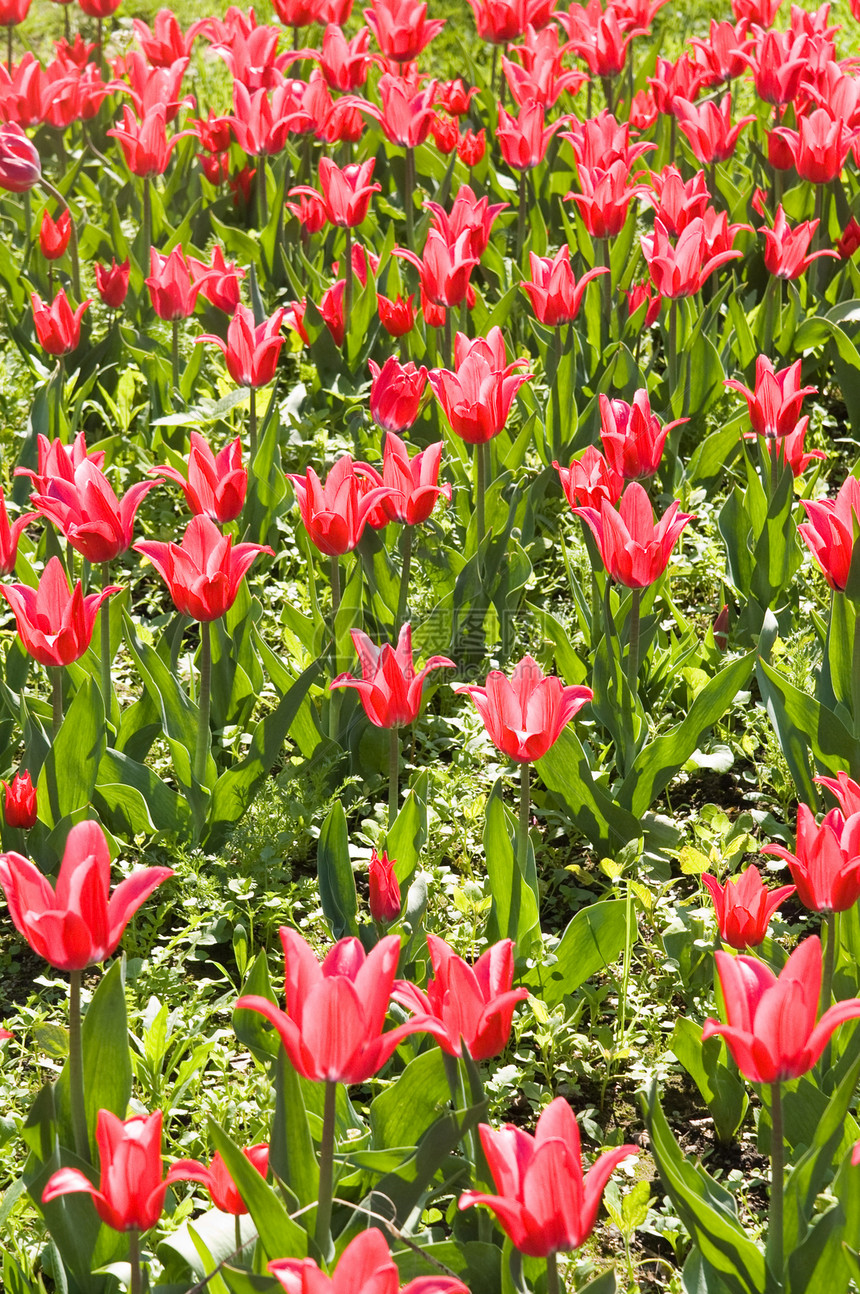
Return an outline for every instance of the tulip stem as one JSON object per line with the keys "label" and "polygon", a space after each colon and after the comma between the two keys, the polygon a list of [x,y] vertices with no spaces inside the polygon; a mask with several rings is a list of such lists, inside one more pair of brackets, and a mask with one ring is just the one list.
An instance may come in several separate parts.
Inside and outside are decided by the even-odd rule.
{"label": "tulip stem", "polygon": [[546,1262],[547,1270],[547,1280],[546,1282],[547,1294],[560,1294],[560,1286],[556,1251],[551,1251],[547,1256]]}
{"label": "tulip stem", "polygon": [[63,669],[60,665],[56,667],[49,667],[49,673],[51,681],[52,716],[52,741],[56,740],[63,721]]}
{"label": "tulip stem", "polygon": [[13,68],[13,29],[11,24],[7,26],[7,68],[11,78]]}
{"label": "tulip stem", "polygon": [[635,697],[638,687],[639,656],[640,646],[640,612],[641,590],[634,587],[631,591],[631,601],[628,630],[627,680],[631,691]]}
{"label": "tulip stem", "polygon": [[72,285],[77,305],[81,303],[81,286],[77,228],[71,206],[61,192],[52,185],[43,175],[40,180],[42,188],[69,214],[70,228],[69,250],[71,254]]}
{"label": "tulip stem", "polygon": [[830,1007],[832,994],[832,983],[835,960],[837,928],[835,912],[828,912],[823,915],[826,932],[826,938],[819,1010],[819,1017]]}
{"label": "tulip stem", "polygon": [[237,1258],[241,1258],[243,1247],[241,1232],[241,1215],[236,1214],[234,1219],[235,1227],[235,1232],[234,1230],[236,1252]]}
{"label": "tulip stem", "polygon": [[179,318],[172,320],[172,381],[174,400],[181,394],[179,390],[180,378],[179,351]]}
{"label": "tulip stem", "polygon": [[770,276],[765,293],[764,306],[764,331],[762,343],[762,354],[770,358],[773,343],[774,326],[778,293],[781,302],[781,279],[774,275]]}
{"label": "tulip stem", "polygon": [[518,214],[515,264],[518,271],[520,267],[525,234],[527,195],[527,170],[523,169],[520,173],[518,200]]}
{"label": "tulip stem", "polygon": [[331,582],[332,612],[333,623],[336,619],[339,611],[341,600],[341,589],[339,555],[332,554],[330,560]]}
{"label": "tulip stem", "polygon": [[452,336],[451,307],[445,307],[444,335],[443,339],[444,347],[444,353],[443,358],[444,364],[450,368],[453,366],[453,349]]}
{"label": "tulip stem", "polygon": [[352,228],[347,226],[345,232],[346,236],[345,259],[344,321],[344,341],[348,345],[353,294],[352,235]]}
{"label": "tulip stem", "polygon": [[670,406],[677,382],[677,322],[678,298],[673,298],[670,303],[667,362],[669,390],[669,402]]}
{"label": "tulip stem", "polygon": [[402,560],[401,577],[396,622],[394,627],[395,637],[406,619],[407,611],[409,583],[413,546],[413,526],[404,523],[402,538]]}
{"label": "tulip stem", "polygon": [[253,385],[249,387],[249,455],[252,466],[256,454],[258,429],[257,422],[256,389]]}
{"label": "tulip stem", "polygon": [[142,259],[144,276],[148,275],[151,270],[152,220],[151,185],[152,179],[151,175],[144,175],[143,180],[143,224],[144,242]]}
{"label": "tulip stem", "polygon": [[397,816],[399,802],[399,776],[400,746],[399,731],[395,726],[389,729],[389,804],[388,825],[389,831],[392,827]]}
{"label": "tulip stem", "polygon": [[408,249],[414,250],[414,202],[415,168],[414,148],[407,146],[405,150],[404,203],[406,226],[406,243]]}
{"label": "tulip stem", "polygon": [[211,621],[200,621],[199,691],[198,702],[198,726],[194,768],[194,776],[199,783],[204,783],[210,735],[211,672]]}
{"label": "tulip stem", "polygon": [[258,226],[261,232],[265,229],[268,222],[268,207],[266,187],[266,167],[265,154],[259,154],[257,160],[256,185],[256,192],[258,219]]}
{"label": "tulip stem", "polygon": [[485,445],[477,442],[474,447],[475,461],[475,498],[477,535],[476,542],[476,550],[480,549],[485,533],[485,516],[486,468]]}
{"label": "tulip stem", "polygon": [[852,668],[851,697],[853,717],[853,729],[855,736],[860,735],[860,614],[855,615],[853,647],[852,652]]}
{"label": "tulip stem", "polygon": [[[99,614],[100,622],[101,676],[105,715],[106,722],[110,722],[112,709],[110,615],[109,608],[110,598],[106,598],[103,602]],[[102,589],[107,588],[110,583],[110,561],[105,561],[102,565]]]}
{"label": "tulip stem", "polygon": [[784,1146],[781,1089],[781,1082],[771,1083],[771,1188],[769,1212],[767,1246],[767,1259],[772,1272],[781,1288],[784,1273],[783,1244]]}
{"label": "tulip stem", "polygon": [[520,766],[520,790],[517,847],[518,861],[522,878],[526,876],[528,853],[530,806],[530,763],[522,762]]}
{"label": "tulip stem", "polygon": [[334,1176],[334,1147],[335,1143],[337,1086],[334,1081],[326,1080],[325,1087],[323,1121],[319,1160],[319,1198],[316,1217],[315,1240],[323,1258],[327,1261],[332,1253],[331,1222]]}
{"label": "tulip stem", "polygon": [[606,339],[600,338],[604,347],[611,340],[612,330],[611,326],[612,306],[612,283],[610,246],[608,238],[604,238],[600,240],[601,258],[601,265],[606,268],[607,273],[602,275],[603,307],[601,325],[601,331],[606,330]]}
{"label": "tulip stem", "polygon": [[134,1229],[128,1231],[130,1274],[129,1294],[142,1294],[143,1287],[140,1254],[140,1234],[138,1230]]}
{"label": "tulip stem", "polygon": [[78,970],[70,970],[69,1022],[69,1070],[71,1115],[75,1149],[78,1158],[89,1164],[90,1159],[84,1093],[83,1059],[81,1021],[81,986],[82,972]]}
{"label": "tulip stem", "polygon": [[625,942],[619,998],[616,1043],[616,1053],[620,1053],[624,1047],[626,1031],[626,1021],[629,981],[632,954],[634,918],[632,889],[628,880],[626,890],[625,919]]}

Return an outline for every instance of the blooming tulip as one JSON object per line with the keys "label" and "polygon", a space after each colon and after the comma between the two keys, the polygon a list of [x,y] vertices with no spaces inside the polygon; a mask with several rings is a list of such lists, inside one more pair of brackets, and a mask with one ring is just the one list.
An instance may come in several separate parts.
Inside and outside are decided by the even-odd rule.
{"label": "blooming tulip", "polygon": [[465,229],[452,244],[438,228],[431,228],[428,233],[422,259],[408,249],[394,248],[393,254],[409,261],[418,269],[423,293],[433,303],[447,308],[459,306],[467,294],[472,269],[479,263],[479,258],[473,254],[471,232]]}
{"label": "blooming tulip", "polygon": [[610,466],[626,480],[637,480],[652,477],[659,467],[668,431],[688,420],[683,418],[661,425],[659,418],[652,412],[647,389],[636,390],[632,404],[600,394],[599,401],[601,426],[600,433],[605,455]]}
{"label": "blooming tulip", "polygon": [[624,478],[594,446],[589,446],[579,459],[574,460],[568,469],[554,461],[552,465],[558,471],[562,488],[571,507],[584,506],[599,510],[604,499],[614,506],[620,498],[624,487]]}
{"label": "blooming tulip", "polygon": [[841,117],[834,117],[826,108],[817,108],[806,117],[799,117],[797,132],[786,127],[777,127],[774,133],[779,136],[788,148],[799,177],[815,184],[827,184],[838,178],[844,166],[854,138],[854,132]]}
{"label": "blooming tulip", "polygon": [[[361,165],[352,164],[340,169],[330,158],[322,157],[319,164],[319,175],[322,192],[322,199],[328,221],[337,227],[352,228],[361,224],[367,216],[370,199],[375,192],[382,191],[379,183],[370,183],[375,163],[373,157]],[[290,190],[290,194],[315,195],[317,191],[305,186],[300,186]]]}
{"label": "blooming tulip", "polygon": [[692,152],[702,165],[710,165],[724,161],[733,155],[740,132],[748,124],[756,120],[755,115],[747,115],[732,125],[731,116],[731,96],[726,94],[719,105],[710,99],[697,105],[679,97],[675,99],[674,109],[680,128],[687,138]]}
{"label": "blooming tulip", "polygon": [[129,920],[159,884],[174,873],[166,867],[137,868],[110,893],[110,856],[104,831],[98,823],[86,821],[74,825],[69,832],[56,883],[56,891],[36,865],[14,851],[0,855],[0,880],[14,925],[38,955],[58,970],[77,971],[106,960],[115,952]]}
{"label": "blooming tulip", "polygon": [[[171,1183],[181,1181],[194,1181],[203,1185],[209,1193],[213,1203],[218,1210],[236,1217],[244,1215],[249,1211],[220,1153],[216,1152],[209,1167],[196,1160],[177,1160],[170,1167],[168,1179]],[[242,1153],[264,1178],[268,1169],[269,1147],[266,1142],[243,1149]]]}
{"label": "blooming tulip", "polygon": [[612,578],[630,588],[637,589],[648,587],[662,575],[666,568],[675,542],[694,514],[679,513],[680,504],[674,500],[655,526],[651,504],[646,492],[638,482],[632,481],[622,496],[617,510],[603,499],[599,510],[589,507],[577,507],[572,510],[584,519],[594,534],[603,562]]}
{"label": "blooming tulip", "polygon": [[523,36],[528,20],[525,4],[520,0],[468,0],[476,20],[477,33],[480,38],[494,44],[505,45]]}
{"label": "blooming tulip", "polygon": [[559,737],[564,727],[593,696],[590,688],[579,686],[565,686],[557,676],[544,676],[541,666],[528,654],[516,666],[510,679],[496,669],[487,675],[486,686],[454,684],[454,691],[468,693],[474,702],[490,737],[499,750],[518,763],[531,763],[543,757]]}
{"label": "blooming tulip", "polygon": [[446,211],[440,204],[430,201],[425,202],[425,207],[433,213],[433,226],[442,233],[449,245],[453,246],[464,230],[470,233],[470,250],[472,255],[480,259],[488,247],[494,222],[508,204],[504,203],[490,204],[486,196],[477,198],[470,185],[466,184],[460,186],[450,210]]}
{"label": "blooming tulip", "polygon": [[128,293],[130,274],[130,262],[129,257],[119,265],[114,257],[109,268],[98,263],[94,264],[94,269],[97,289],[102,300],[107,306],[113,309],[117,309],[122,306]]}
{"label": "blooming tulip", "polygon": [[818,825],[808,805],[801,803],[798,808],[795,854],[775,843],[764,847],[763,852],[779,856],[787,862],[800,900],[811,912],[828,913],[845,911],[852,907],[860,896],[860,811],[845,819],[841,809],[833,809]]}
{"label": "blooming tulip", "polygon": [[623,1145],[600,1155],[587,1174],[583,1175],[578,1124],[571,1108],[563,1097],[557,1097],[541,1113],[534,1136],[509,1123],[499,1132],[484,1124],[478,1125],[481,1142],[499,1196],[468,1190],[459,1197],[459,1209],[482,1203],[492,1210],[515,1248],[526,1255],[541,1257],[578,1248],[587,1238],[595,1224],[603,1191],[613,1169],[624,1159],[639,1152],[635,1146]]}
{"label": "blooming tulip", "polygon": [[391,62],[405,64],[414,61],[444,26],[446,19],[427,20],[427,4],[416,0],[374,0],[374,4],[364,10],[365,21],[371,29],[384,56]]}
{"label": "blooming tulip", "polygon": [[362,677],[358,678],[345,671],[331,682],[330,688],[351,687],[358,692],[368,718],[376,727],[397,728],[410,725],[417,719],[421,704],[424,681],[431,670],[444,667],[455,668],[454,662],[444,656],[434,655],[416,675],[414,668],[411,635],[411,626],[407,623],[401,628],[396,648],[387,643],[378,647],[360,630],[351,630],[351,636],[361,663]]}
{"label": "blooming tulip", "polygon": [[21,533],[28,524],[39,515],[35,512],[29,512],[21,515],[10,523],[2,490],[0,492],[0,575],[8,576],[14,573],[17,560],[17,549]]}
{"label": "blooming tulip", "polygon": [[435,1038],[448,1055],[461,1056],[464,1043],[472,1060],[482,1061],[499,1055],[508,1043],[513,1013],[517,1003],[528,998],[527,988],[512,989],[514,966],[514,944],[508,939],[499,941],[486,950],[472,968],[438,936],[429,934],[427,940],[434,976],[428,983],[426,993],[410,982],[398,981],[393,997],[401,1005],[419,1014],[436,1018],[445,1028]]}
{"label": "blooming tulip", "polygon": [[20,467],[15,469],[15,474],[31,478],[35,491],[46,493],[52,479],[58,476],[73,482],[76,468],[87,457],[96,467],[102,467],[104,460],[104,451],[96,450],[91,452],[87,450],[85,432],[79,431],[72,444],[67,446],[58,440],[50,440],[40,433],[37,438],[38,466],[37,471]]}
{"label": "blooming tulip", "polygon": [[520,110],[518,117],[511,116],[500,105],[498,109],[498,124],[496,136],[504,161],[512,168],[522,172],[534,167],[543,161],[550,140],[563,123],[562,118],[545,128],[544,124],[545,112],[542,104],[531,99]]}
{"label": "blooming tulip", "polygon": [[390,356],[381,369],[372,359],[368,361],[372,376],[370,399],[370,413],[377,425],[388,431],[401,432],[412,426],[417,418],[426,384],[427,370],[423,365],[418,369],[410,360],[403,366],[395,356]]}
{"label": "blooming tulip", "polygon": [[529,361],[520,358],[506,365],[505,341],[498,326],[492,328],[486,338],[479,337],[471,341],[464,334],[457,332],[455,340],[455,373],[445,369],[431,371],[429,378],[435,394],[454,432],[469,444],[484,444],[500,433],[506,423],[514,397],[522,384],[532,378],[533,374],[518,374],[514,371]]}
{"label": "blooming tulip", "polygon": [[46,259],[52,261],[58,259],[64,255],[69,243],[71,231],[71,215],[68,209],[63,210],[55,223],[46,207],[43,213],[39,233],[40,250]]}
{"label": "blooming tulip", "polygon": [[785,105],[796,97],[800,81],[809,66],[808,38],[805,34],[797,35],[790,31],[776,33],[761,31],[755,53],[744,53],[744,59],[753,71],[756,92],[765,102],[775,105]]}
{"label": "blooming tulip", "polygon": [[796,891],[793,884],[769,890],[764,884],[757,868],[751,864],[739,878],[728,878],[724,885],[708,873],[701,878],[711,896],[715,910],[721,939],[739,951],[758,946],[766,936],[770,919],[783,900]]}
{"label": "blooming tulip", "polygon": [[[772,458],[775,454],[778,463],[787,464],[795,477],[800,476],[813,460],[826,460],[827,454],[823,450],[815,449],[805,452],[806,419],[792,431],[778,439],[772,438],[764,442],[766,451]],[[744,433],[744,439],[755,439],[755,432]]]}
{"label": "blooming tulip", "polygon": [[652,174],[651,181],[655,194],[655,199],[648,198],[654,206],[655,214],[670,235],[676,237],[697,217],[703,217],[711,198],[704,171],[698,171],[686,182],[676,167],[668,165],[662,171]]}
{"label": "blooming tulip", "polygon": [[798,526],[798,531],[824,574],[830,588],[841,592],[846,589],[854,548],[855,537],[860,525],[860,482],[855,476],[847,476],[834,499],[802,500],[808,520]]}
{"label": "blooming tulip", "polygon": [[204,285],[205,278],[192,279],[191,270],[181,247],[177,245],[169,254],[162,256],[154,248],[150,248],[150,276],[145,279],[155,314],[168,322],[188,317],[194,310],[198,294]]}
{"label": "blooming tulip", "polygon": [[46,352],[57,357],[63,356],[76,349],[80,341],[80,323],[83,315],[91,303],[91,299],[87,299],[73,312],[64,289],[60,289],[51,304],[44,303],[36,292],[31,294],[34,324],[39,343]]}
{"label": "blooming tulip", "polygon": [[190,434],[190,448],[187,480],[176,468],[165,466],[150,469],[151,474],[175,481],[181,486],[191,513],[205,515],[222,526],[234,520],[241,514],[245,502],[248,474],[242,466],[241,439],[237,437],[222,448],[216,456],[201,433],[192,430]]}
{"label": "blooming tulip", "polygon": [[405,300],[399,294],[393,301],[380,293],[377,293],[377,305],[380,322],[387,333],[392,337],[399,338],[411,332],[415,323],[415,312],[413,308],[414,293]]}
{"label": "blooming tulip", "polygon": [[123,124],[108,130],[106,134],[118,139],[130,172],[139,177],[149,177],[163,174],[166,170],[173,150],[182,138],[195,134],[190,130],[180,131],[168,137],[167,130],[168,107],[163,103],[157,103],[146,111],[140,120],[128,104],[123,107]]}
{"label": "blooming tulip", "polygon": [[371,61],[367,51],[371,31],[367,28],[362,29],[349,41],[339,25],[331,21],[325,28],[320,57],[320,66],[329,87],[345,93],[357,89],[365,84]]}
{"label": "blooming tulip", "polygon": [[798,278],[816,258],[823,256],[838,257],[838,252],[832,249],[821,249],[809,255],[806,254],[819,223],[818,219],[799,223],[793,229],[789,227],[783,208],[778,205],[773,228],[763,227],[761,231],[766,239],[765,258],[766,269],[779,278],[789,280]]}
{"label": "blooming tulip", "polygon": [[809,386],[800,388],[801,359],[783,370],[775,371],[773,363],[767,356],[759,355],[756,362],[755,387],[751,390],[735,379],[726,380],[725,385],[740,392],[746,397],[751,426],[758,435],[769,437],[781,437],[807,424],[808,418],[798,418],[804,395],[816,392],[817,388]]}
{"label": "blooming tulip", "polygon": [[465,166],[472,168],[476,166],[484,156],[486,148],[486,131],[482,129],[476,133],[468,129],[461,135],[457,150],[458,158]]}
{"label": "blooming tulip", "polygon": [[151,561],[168,586],[177,610],[195,620],[206,623],[220,618],[235,601],[241,581],[258,553],[274,554],[270,547],[253,543],[240,543],[233,547],[232,537],[223,535],[213,521],[206,515],[195,515],[188,524],[181,544],[142,540],[133,547]]}
{"label": "blooming tulip", "polygon": [[102,603],[111,593],[121,591],[119,586],[111,585],[84,597],[80,580],[70,592],[66,574],[59,557],[53,557],[47,564],[36,589],[20,584],[0,585],[0,592],[6,599],[15,615],[18,633],[28,654],[44,666],[65,666],[80,658],[89,648],[96,616]]}
{"label": "blooming tulip", "polygon": [[15,193],[23,193],[33,188],[41,179],[41,164],[39,154],[19,124],[12,122],[0,125],[0,188]]}
{"label": "blooming tulip", "polygon": [[378,90],[382,104],[382,110],[365,103],[361,103],[362,110],[378,120],[386,136],[391,142],[407,148],[417,148],[426,140],[435,116],[435,82],[431,82],[425,89],[421,90],[405,79],[386,73],[379,79]]}
{"label": "blooming tulip", "polygon": [[357,938],[344,938],[332,947],[320,965],[312,948],[299,933],[281,926],[280,935],[285,957],[286,1012],[281,1010],[266,998],[252,995],[239,998],[235,1010],[255,1010],[276,1028],[292,1065],[303,1077],[312,1081],[363,1083],[380,1070],[404,1037],[426,1028],[426,1020],[412,1019],[387,1032],[382,1032],[394,984],[401,943],[398,935],[383,937],[367,955]]}
{"label": "blooming tulip", "polygon": [[374,848],[371,854],[368,877],[369,883],[369,905],[372,918],[378,924],[385,925],[397,920],[401,915],[402,901],[400,888],[395,871],[396,860],[389,859],[386,850],[380,856]]}
{"label": "blooming tulip", "polygon": [[354,549],[359,542],[370,512],[386,497],[387,490],[381,487],[365,492],[361,475],[356,473],[355,465],[350,455],[344,454],[333,464],[324,484],[310,466],[306,476],[288,473],[286,478],[293,483],[301,515],[309,537],[317,548],[326,555],[337,556]]}
{"label": "blooming tulip", "polygon": [[284,308],[277,309],[273,315],[257,325],[252,309],[239,304],[228,326],[226,343],[222,337],[211,334],[202,334],[196,338],[195,342],[212,342],[222,349],[230,375],[237,384],[244,387],[257,388],[266,385],[273,380],[283,341],[280,331],[286,313]]}
{"label": "blooming tulip", "polygon": [[837,244],[838,253],[841,259],[851,259],[860,247],[860,225],[855,218],[851,217],[841,235]]}
{"label": "blooming tulip", "polygon": [[37,804],[36,789],[32,784],[29,771],[25,770],[23,774],[16,773],[10,783],[2,782],[5,791],[4,808],[4,817],[8,827],[28,830],[34,826],[37,819]]}
{"label": "blooming tulip", "polygon": [[586,286],[593,278],[609,273],[608,267],[596,267],[588,271],[577,281],[574,276],[570,263],[570,249],[566,244],[552,257],[541,257],[533,252],[529,253],[532,281],[520,283],[528,295],[536,318],[546,326],[557,327],[573,321],[578,313]]}
{"label": "blooming tulip", "polygon": [[73,548],[92,563],[111,562],[130,547],[136,513],[141,501],[156,482],[139,482],[131,486],[120,502],[102,470],[85,457],[74,470],[74,481],[59,477],[52,479],[44,493],[34,493],[31,497],[39,512],[57,525]]}
{"label": "blooming tulip", "polygon": [[672,300],[697,293],[711,273],[721,265],[742,255],[739,249],[728,249],[712,254],[707,246],[704,219],[695,217],[681,232],[674,247],[670,241],[667,229],[659,218],[655,218],[653,236],[642,236],[640,241],[653,284],[661,295]]}
{"label": "blooming tulip", "polygon": [[400,1294],[449,1294],[469,1294],[464,1285],[453,1277],[442,1275],[416,1277],[400,1289],[398,1271],[381,1231],[375,1228],[369,1228],[356,1235],[344,1249],[331,1276],[325,1275],[312,1259],[283,1258],[269,1262],[267,1269],[289,1294],[296,1294],[300,1291],[312,1291],[316,1294]]}
{"label": "blooming tulip", "polygon": [[437,485],[443,442],[438,442],[419,452],[410,459],[407,445],[390,429],[386,434],[382,474],[368,464],[356,464],[356,469],[377,484],[385,487],[388,492],[380,504],[388,519],[410,525],[420,524],[427,520],[440,497],[451,500],[451,484]]}
{"label": "blooming tulip", "polygon": [[815,1065],[835,1029],[845,1021],[860,1016],[860,999],[842,1000],[828,1009],[816,1023],[822,976],[821,944],[817,936],[810,936],[790,956],[778,977],[760,960],[742,954],[735,956],[720,951],[715,954],[727,1019],[726,1025],[712,1018],[706,1020],[702,1037],[722,1036],[743,1075],[752,1082],[774,1084],[800,1077]]}
{"label": "blooming tulip", "polygon": [[187,259],[193,283],[200,282],[202,296],[220,310],[232,316],[239,305],[241,281],[245,276],[245,271],[233,262],[226,263],[223,251],[220,246],[216,246],[213,252],[211,264],[207,264],[190,255]]}

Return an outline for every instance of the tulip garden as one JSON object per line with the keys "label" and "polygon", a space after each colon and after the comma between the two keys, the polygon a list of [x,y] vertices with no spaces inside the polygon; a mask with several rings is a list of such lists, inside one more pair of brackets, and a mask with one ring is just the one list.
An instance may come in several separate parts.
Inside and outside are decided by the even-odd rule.
{"label": "tulip garden", "polygon": [[0,0],[0,772],[0,1288],[8,1294],[399,1294],[843,1294],[860,1289],[860,11],[854,0],[807,10],[784,0],[727,0],[723,7],[652,0],[377,0],[264,0],[254,9],[105,0]]}

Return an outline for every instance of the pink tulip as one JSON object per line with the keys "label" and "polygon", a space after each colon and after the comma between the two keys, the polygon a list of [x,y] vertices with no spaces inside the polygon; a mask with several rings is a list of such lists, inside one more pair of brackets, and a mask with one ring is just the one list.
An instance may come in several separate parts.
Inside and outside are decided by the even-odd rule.
{"label": "pink tulip", "polygon": [[485,686],[454,684],[454,691],[468,693],[474,702],[491,739],[500,751],[517,763],[530,763],[542,758],[557,740],[565,726],[593,696],[591,688],[579,686],[565,686],[557,676],[545,676],[539,664],[527,654],[516,666],[510,680],[499,670],[490,671]]}
{"label": "pink tulip", "polygon": [[584,519],[593,533],[605,566],[612,578],[630,588],[645,588],[654,583],[665,571],[675,542],[694,514],[679,513],[680,504],[675,500],[655,526],[651,503],[646,492],[636,481],[630,483],[622,496],[617,511],[605,500],[601,502],[599,511],[590,507],[577,507],[572,510]]}

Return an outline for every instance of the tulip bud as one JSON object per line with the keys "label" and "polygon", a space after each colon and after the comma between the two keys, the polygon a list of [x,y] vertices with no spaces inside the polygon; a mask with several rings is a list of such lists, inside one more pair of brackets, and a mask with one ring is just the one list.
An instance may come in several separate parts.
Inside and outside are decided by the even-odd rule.
{"label": "tulip bud", "polygon": [[21,774],[15,774],[10,783],[2,782],[5,791],[4,810],[5,821],[9,827],[28,830],[34,826],[37,819],[37,811],[36,790],[32,783],[29,770]]}
{"label": "tulip bud", "polygon": [[713,634],[715,645],[719,651],[724,652],[728,649],[728,634],[730,621],[728,604],[724,604],[721,610],[713,623]]}
{"label": "tulip bud", "polygon": [[484,128],[475,133],[468,128],[463,134],[457,147],[458,158],[465,165],[471,168],[478,164],[484,155],[486,146],[486,136]]}
{"label": "tulip bud", "polygon": [[375,849],[372,852],[369,867],[369,903],[371,914],[375,922],[386,925],[398,919],[401,912],[401,897],[399,885],[394,870],[396,859],[389,860],[385,850],[380,857]]}
{"label": "tulip bud", "polygon": [[20,126],[13,122],[0,126],[0,187],[10,192],[21,193],[29,190],[37,184],[41,177],[41,164],[38,152]]}
{"label": "tulip bud", "polygon": [[63,256],[68,246],[71,232],[71,214],[66,208],[55,222],[46,208],[42,216],[39,234],[40,249],[44,257],[48,260],[56,260]]}
{"label": "tulip bud", "polygon": [[124,302],[128,292],[130,272],[130,262],[128,258],[123,262],[118,264],[112,257],[111,267],[107,267],[97,263],[94,267],[97,289],[104,304],[113,309],[118,309]]}
{"label": "tulip bud", "polygon": [[837,244],[837,249],[841,259],[848,259],[852,258],[860,245],[860,225],[852,216]]}

